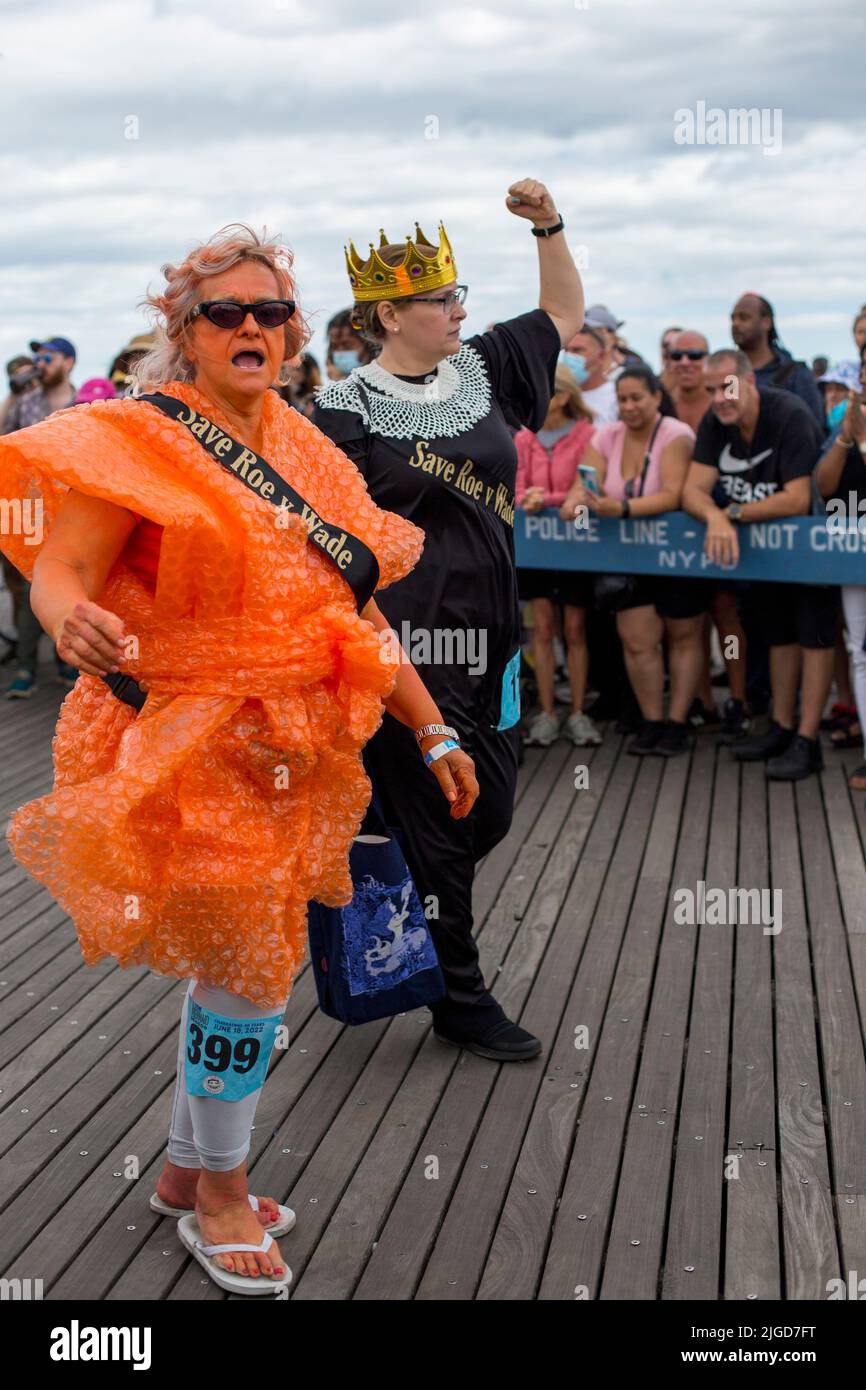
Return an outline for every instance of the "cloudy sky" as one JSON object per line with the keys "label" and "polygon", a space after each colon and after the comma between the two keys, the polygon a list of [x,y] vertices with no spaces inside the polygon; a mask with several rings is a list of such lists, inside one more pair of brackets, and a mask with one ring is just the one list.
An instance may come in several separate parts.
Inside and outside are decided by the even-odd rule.
{"label": "cloudy sky", "polygon": [[[584,269],[587,299],[615,308],[630,342],[655,362],[659,332],[673,322],[705,330],[716,347],[727,341],[728,310],[739,292],[752,288],[772,299],[785,343],[799,356],[850,357],[852,312],[866,300],[863,61],[866,13],[860,0],[596,0],[427,0],[386,7],[349,0],[15,0],[0,0],[1,177],[3,193],[0,346],[4,361],[33,338],[63,333],[80,349],[76,380],[104,374],[115,351],[145,323],[137,304],[147,287],[161,285],[160,267],[227,222],[241,220],[279,232],[295,254],[301,302],[316,331],[312,350],[320,352],[324,319],[348,301],[342,246],[350,235],[362,249],[384,226],[391,240],[402,240],[417,219],[429,236],[442,217],[456,251],[459,277],[470,285],[468,332],[533,306],[537,295],[535,242],[503,204],[508,183],[529,175],[549,185]],[[676,143],[677,112],[698,110],[766,109],[765,144]]]}

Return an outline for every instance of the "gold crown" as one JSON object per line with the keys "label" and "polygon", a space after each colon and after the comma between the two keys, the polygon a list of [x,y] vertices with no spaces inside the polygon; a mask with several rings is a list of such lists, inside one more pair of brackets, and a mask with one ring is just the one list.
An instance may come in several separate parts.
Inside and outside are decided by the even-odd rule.
{"label": "gold crown", "polygon": [[[442,223],[438,224],[440,243],[438,249],[427,239],[417,222],[415,242],[407,235],[407,247],[403,262],[393,266],[382,260],[371,241],[369,258],[362,262],[351,240],[346,255],[346,264],[353,296],[356,301],[369,301],[399,298],[442,286],[454,280],[457,272],[450,243]],[[422,246],[437,250],[435,256],[424,255],[417,248]],[[380,229],[380,249],[389,243],[384,231]]]}

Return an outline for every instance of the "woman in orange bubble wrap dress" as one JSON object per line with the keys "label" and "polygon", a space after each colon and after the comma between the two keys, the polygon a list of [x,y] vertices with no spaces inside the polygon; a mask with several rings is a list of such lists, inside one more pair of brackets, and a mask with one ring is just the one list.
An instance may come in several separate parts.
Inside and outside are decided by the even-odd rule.
{"label": "woman in orange bubble wrap dress", "polygon": [[[349,585],[309,543],[301,519],[278,529],[273,509],[216,464],[185,427],[133,398],[73,408],[3,441],[2,484],[6,496],[24,493],[32,478],[43,498],[46,530],[67,487],[115,501],[163,528],[155,593],[119,558],[98,602],[124,620],[131,656],[122,669],[148,685],[148,701],[138,716],[97,677],[83,674],[62,707],[54,743],[55,781],[53,793],[21,808],[12,820],[8,838],[17,857],[73,918],[88,965],[112,954],[124,966],[144,964],[162,975],[199,975],[262,1004],[279,1004],[303,959],[308,899],[344,904],[352,896],[346,856],[370,796],[359,752],[378,726],[395,673],[372,626],[358,617]],[[366,541],[380,562],[380,588],[405,574],[420,554],[423,532],[373,505],[353,464],[272,390],[264,396],[264,456],[324,516]],[[231,426],[193,386],[175,381],[164,388],[231,433]],[[37,549],[9,536],[3,545],[15,565],[29,575]]]}
{"label": "woman in orange bubble wrap dress", "polygon": [[[264,1226],[294,1217],[265,1198],[256,1215],[248,1199],[244,1166],[259,1088],[219,1097],[185,1066],[197,1047],[195,1018],[206,1031],[273,1037],[305,950],[307,900],[338,906],[352,899],[347,856],[370,796],[360,752],[380,723],[384,705],[416,730],[443,719],[411,665],[396,662],[376,632],[388,626],[372,600],[358,613],[350,584],[312,542],[300,515],[279,512],[209,454],[188,428],[146,401],[129,398],[73,407],[0,441],[0,497],[42,499],[48,546],[35,568],[33,610],[81,675],[62,707],[54,743],[54,790],[15,813],[8,832],[14,854],[70,913],[88,964],[112,955],[121,964],[193,980],[183,1009],[169,1159],[152,1203],[171,1215],[195,1206],[196,1238],[180,1236],[219,1283],[263,1293],[286,1275]],[[243,228],[220,234],[166,273],[168,292],[152,302],[162,313],[166,328],[145,382],[176,398],[262,457],[325,520],[367,544],[378,562],[380,588],[405,575],[421,555],[423,532],[373,503],[353,462],[269,387],[304,340],[291,319],[274,324],[274,303],[292,306],[293,283],[275,246]],[[469,757],[453,745],[429,764],[457,818],[468,813],[478,791]],[[100,675],[120,668],[148,691],[140,713],[115,695]],[[30,578],[39,549],[15,534],[2,537],[3,551]],[[439,729],[419,736],[422,754],[443,740]]]}

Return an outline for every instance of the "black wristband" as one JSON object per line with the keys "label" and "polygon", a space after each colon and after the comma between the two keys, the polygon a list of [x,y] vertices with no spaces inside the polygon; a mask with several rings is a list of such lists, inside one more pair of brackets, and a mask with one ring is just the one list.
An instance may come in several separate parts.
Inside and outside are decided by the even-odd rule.
{"label": "black wristband", "polygon": [[622,511],[620,519],[627,519],[630,514],[630,501],[626,498],[621,500]]}
{"label": "black wristband", "polygon": [[547,228],[532,228],[532,234],[537,237],[548,237],[563,230],[564,226],[564,222],[561,216],[559,222],[554,226]]}

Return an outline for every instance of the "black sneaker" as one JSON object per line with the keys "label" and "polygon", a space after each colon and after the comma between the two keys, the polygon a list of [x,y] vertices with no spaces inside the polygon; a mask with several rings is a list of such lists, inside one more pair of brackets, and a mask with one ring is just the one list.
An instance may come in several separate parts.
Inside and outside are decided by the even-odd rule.
{"label": "black sneaker", "polygon": [[751,726],[751,720],[745,712],[743,702],[737,699],[729,698],[724,705],[721,726],[716,740],[719,745],[728,745],[738,741],[746,736]]}
{"label": "black sneaker", "polygon": [[484,1015],[483,1020],[473,1024],[471,1017],[437,1017],[434,1011],[433,1035],[439,1040],[472,1052],[477,1055],[496,1061],[515,1061],[528,1060],[539,1055],[543,1049],[539,1039],[507,1018],[500,1009],[500,1017],[491,1023],[489,1013],[485,1010],[478,1010]]}
{"label": "black sneaker", "polygon": [[661,736],[651,750],[653,754],[665,757],[674,757],[687,751],[689,746],[688,731],[688,725],[677,721],[668,720],[663,729]]}
{"label": "black sneaker", "polygon": [[712,727],[718,727],[721,723],[721,718],[714,704],[711,708],[705,707],[700,699],[696,698],[693,702],[688,715],[688,722],[691,727],[697,730],[702,730]]}
{"label": "black sneaker", "polygon": [[794,731],[782,727],[775,721],[771,719],[767,732],[744,739],[731,748],[731,756],[738,761],[761,761],[776,757],[784,753],[794,738]]}
{"label": "black sneaker", "polygon": [[615,732],[619,735],[632,734],[641,729],[643,722],[640,717],[636,718],[626,715],[621,715],[617,720],[614,726]]}
{"label": "black sneaker", "polygon": [[767,762],[766,773],[768,778],[775,780],[795,781],[800,780],[820,771],[823,767],[823,758],[819,740],[807,738],[798,734],[791,740],[787,749]]}
{"label": "black sneaker", "polygon": [[640,756],[654,752],[657,745],[665,729],[665,721],[644,721],[640,730],[627,746],[627,753]]}

